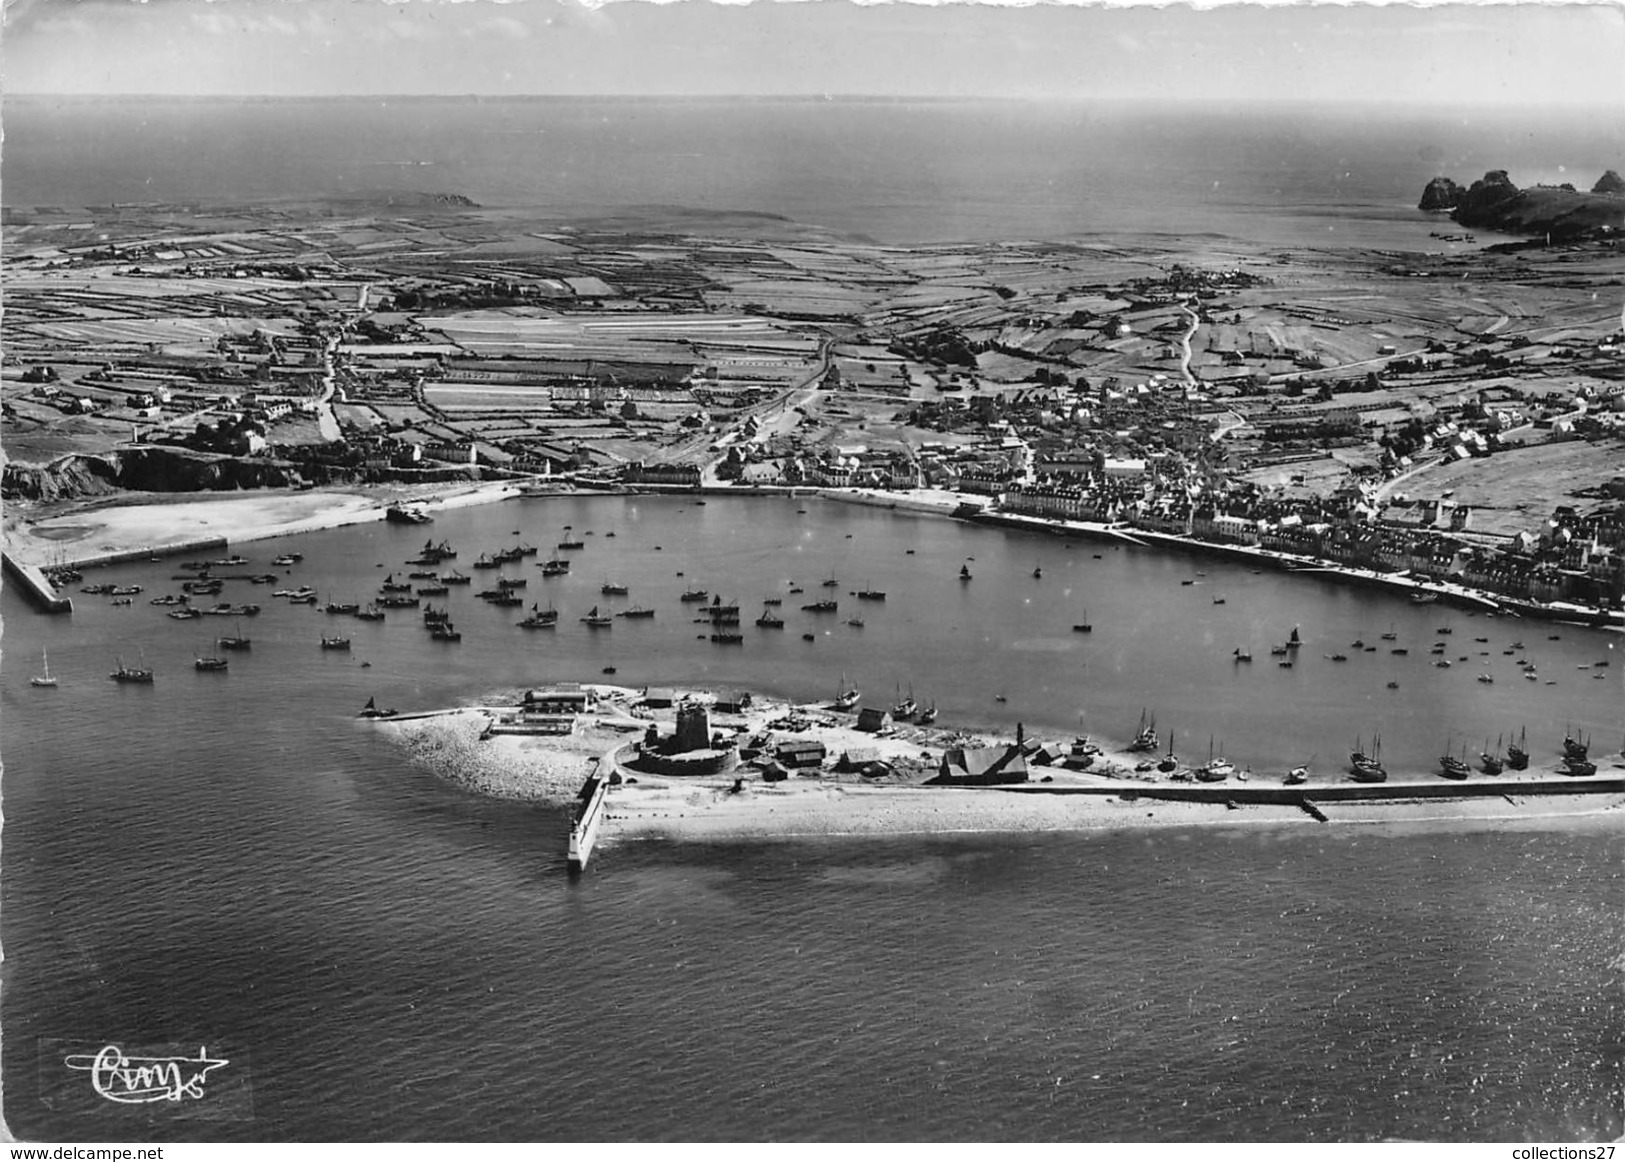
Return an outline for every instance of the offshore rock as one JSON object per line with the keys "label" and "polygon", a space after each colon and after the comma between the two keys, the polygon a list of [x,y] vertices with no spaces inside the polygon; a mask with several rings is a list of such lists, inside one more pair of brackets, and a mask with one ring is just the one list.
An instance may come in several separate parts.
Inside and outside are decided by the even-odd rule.
{"label": "offshore rock", "polygon": [[1442,211],[1454,209],[1459,201],[1462,190],[1452,179],[1440,176],[1431,180],[1426,187],[1419,203],[1419,209],[1426,211]]}

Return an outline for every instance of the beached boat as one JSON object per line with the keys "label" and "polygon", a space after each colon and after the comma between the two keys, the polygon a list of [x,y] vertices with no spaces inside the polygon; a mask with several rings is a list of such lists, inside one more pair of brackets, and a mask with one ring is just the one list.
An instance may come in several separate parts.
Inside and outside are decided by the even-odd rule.
{"label": "beached boat", "polygon": [[1142,752],[1155,751],[1159,749],[1159,741],[1155,726],[1155,721],[1154,717],[1148,719],[1146,712],[1143,708],[1141,717],[1135,738],[1129,745],[1127,749],[1132,752]]}
{"label": "beached boat", "polygon": [[1208,762],[1194,772],[1196,780],[1202,782],[1220,782],[1228,778],[1236,769],[1233,763],[1221,756],[1215,757],[1213,740],[1210,735],[1210,752]]}
{"label": "beached boat", "polygon": [[1505,759],[1502,753],[1501,740],[1498,738],[1497,749],[1493,753],[1489,751],[1486,738],[1484,751],[1480,755],[1480,768],[1484,774],[1493,776],[1501,774],[1505,767]]}
{"label": "beached boat", "polygon": [[1595,764],[1583,758],[1570,757],[1563,760],[1558,769],[1563,774],[1571,776],[1582,777],[1594,775],[1597,769]]}
{"label": "beached boat", "polygon": [[920,725],[928,725],[935,721],[937,714],[937,710],[934,700],[929,706],[918,712],[915,718],[916,723]]}
{"label": "beached boat", "polygon": [[891,712],[894,720],[901,721],[913,718],[918,708],[911,691],[908,697],[904,698],[901,693],[900,683],[897,688],[897,696],[898,700],[893,706]]}
{"label": "beached boat", "polygon": [[1387,776],[1380,760],[1380,736],[1374,736],[1371,754],[1364,753],[1362,744],[1357,740],[1356,748],[1350,755],[1350,773],[1354,781],[1372,783],[1385,781]]}
{"label": "beached boat", "polygon": [[357,718],[374,719],[392,717],[398,713],[394,708],[386,709],[377,708],[374,697],[369,697],[367,703],[358,714]]}
{"label": "beached boat", "polygon": [[1584,760],[1588,757],[1589,743],[1589,738],[1576,738],[1570,730],[1566,734],[1562,744],[1564,758],[1569,759],[1577,759]]}
{"label": "beached boat", "polygon": [[50,674],[48,662],[48,650],[42,649],[42,674],[32,677],[30,681],[32,686],[46,688],[55,688],[58,684],[58,679]]}
{"label": "beached boat", "polygon": [[1460,758],[1449,753],[1447,745],[1447,752],[1439,758],[1440,768],[1439,772],[1441,776],[1452,779],[1461,780],[1468,778],[1472,771],[1465,760],[1465,747]]}
{"label": "beached boat", "polygon": [[1307,763],[1290,769],[1283,781],[1285,785],[1300,785],[1307,782],[1309,774],[1309,767]]}
{"label": "beached boat", "polygon": [[1520,734],[1517,742],[1508,744],[1506,752],[1506,763],[1512,770],[1523,770],[1527,768],[1529,761],[1529,755],[1526,748],[1525,728],[1520,728]]}
{"label": "beached boat", "polygon": [[843,671],[840,687],[833,703],[833,707],[838,710],[848,710],[857,705],[861,695],[861,691],[854,687],[848,689],[845,675]]}
{"label": "beached boat", "polygon": [[403,505],[391,505],[386,509],[385,518],[387,522],[399,524],[423,524],[430,523],[432,518],[421,510]]}
{"label": "beached boat", "polygon": [[1159,772],[1171,774],[1178,770],[1179,762],[1174,751],[1174,732],[1170,731],[1170,737],[1167,753],[1156,763],[1156,768]]}

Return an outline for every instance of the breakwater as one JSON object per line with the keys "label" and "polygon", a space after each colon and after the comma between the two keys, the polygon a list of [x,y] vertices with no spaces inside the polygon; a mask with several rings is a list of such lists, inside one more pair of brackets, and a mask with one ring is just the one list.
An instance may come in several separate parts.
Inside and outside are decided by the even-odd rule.
{"label": "breakwater", "polygon": [[2,556],[5,573],[17,583],[35,607],[46,613],[72,613],[73,607],[71,599],[61,597],[51,583],[37,566],[20,562],[7,551]]}

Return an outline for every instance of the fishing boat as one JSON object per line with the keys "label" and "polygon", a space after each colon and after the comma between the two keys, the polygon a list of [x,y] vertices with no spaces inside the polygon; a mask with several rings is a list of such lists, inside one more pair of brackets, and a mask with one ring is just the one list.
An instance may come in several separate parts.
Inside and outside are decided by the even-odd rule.
{"label": "fishing boat", "polygon": [[1380,735],[1374,736],[1372,753],[1364,753],[1362,744],[1357,740],[1356,748],[1350,755],[1351,766],[1350,773],[1355,781],[1371,783],[1386,781],[1386,772],[1380,762]]}
{"label": "fishing boat", "polygon": [[417,587],[415,592],[418,597],[448,596],[450,591],[449,586],[443,583]]}
{"label": "fishing boat", "polygon": [[1572,776],[1583,777],[1595,774],[1597,768],[1595,764],[1583,758],[1570,757],[1564,759],[1558,768],[1561,773]]}
{"label": "fishing boat", "polygon": [[764,613],[754,622],[758,627],[765,628],[782,629],[785,625],[783,618],[776,615],[769,610],[764,609]]}
{"label": "fishing boat", "polygon": [[743,640],[743,634],[736,632],[715,632],[710,635],[710,642],[717,644],[742,644]]}
{"label": "fishing boat", "polygon": [[1233,661],[1236,663],[1249,663],[1253,660],[1251,652],[1238,647],[1233,650]]}
{"label": "fishing boat", "polygon": [[1088,618],[1087,611],[1085,608],[1084,613],[1084,620],[1079,623],[1074,623],[1072,628],[1074,632],[1085,633],[1092,633],[1092,624]]}
{"label": "fishing boat", "polygon": [[202,617],[202,612],[196,609],[188,607],[183,607],[172,610],[166,615],[170,618],[177,620],[190,620]]}
{"label": "fishing boat", "polygon": [[432,640],[446,642],[460,642],[462,637],[461,633],[455,629],[452,621],[445,621],[437,622],[430,626],[430,635]]}
{"label": "fishing boat", "polygon": [[398,504],[389,506],[386,510],[385,518],[388,523],[409,524],[423,524],[430,523],[432,519],[429,515],[417,509]]}
{"label": "fishing boat", "polygon": [[1493,753],[1489,751],[1486,737],[1484,750],[1480,755],[1480,766],[1483,773],[1492,776],[1501,774],[1505,766],[1505,759],[1502,753],[1501,739],[1498,738],[1497,749]]}
{"label": "fishing boat", "polygon": [[1033,579],[1042,579],[1042,569],[1040,565],[1033,570]]}
{"label": "fishing boat", "polygon": [[629,594],[629,587],[624,584],[611,582],[606,580],[601,586],[601,595],[610,596],[625,596]]}
{"label": "fishing boat", "polygon": [[1233,763],[1222,757],[1215,757],[1213,740],[1210,735],[1210,753],[1208,762],[1202,767],[1195,770],[1195,779],[1202,782],[1220,782],[1228,778],[1236,769]]}
{"label": "fishing boat", "polygon": [[1452,779],[1463,780],[1469,777],[1471,770],[1464,758],[1465,747],[1461,758],[1450,754],[1447,746],[1447,752],[1439,758],[1441,776]]}
{"label": "fishing boat", "polygon": [[375,603],[370,603],[365,609],[358,611],[355,615],[356,619],[367,621],[383,621],[387,613]]}
{"label": "fishing boat", "polygon": [[1299,649],[1302,643],[1301,640],[1299,627],[1295,625],[1291,631],[1286,643],[1286,648],[1291,651]]}
{"label": "fishing boat", "polygon": [[959,579],[963,582],[968,582],[972,579],[972,575],[968,568],[968,564],[962,564],[959,574]]}
{"label": "fishing boat", "polygon": [[818,613],[835,613],[838,609],[838,603],[834,600],[821,600],[816,602],[808,604],[802,606],[803,611]]}
{"label": "fishing boat", "polygon": [[894,705],[891,712],[894,720],[900,721],[912,718],[918,709],[911,690],[907,698],[902,697],[900,683],[897,689],[898,700]]}
{"label": "fishing boat", "polygon": [[210,672],[228,670],[228,659],[217,656],[195,656],[194,666],[196,670]]}
{"label": "fishing boat", "polygon": [[848,688],[846,682],[846,678],[843,671],[840,685],[836,696],[833,701],[833,707],[838,710],[848,710],[856,706],[861,696],[861,691],[854,687]]}
{"label": "fishing boat", "polygon": [[570,564],[568,560],[555,557],[541,563],[542,576],[547,577],[559,576],[569,572]]}
{"label": "fishing boat", "polygon": [[586,616],[579,620],[593,629],[612,627],[613,619],[607,615],[600,614],[599,607],[595,605]]}
{"label": "fishing boat", "polygon": [[219,649],[239,651],[249,650],[252,644],[249,638],[241,636],[240,625],[235,627],[234,634],[217,638],[215,643]]}
{"label": "fishing boat", "polygon": [[351,647],[351,640],[347,637],[322,635],[321,640],[321,648],[325,650],[335,650],[348,651]]}
{"label": "fishing boat", "polygon": [[1178,760],[1174,750],[1174,732],[1170,731],[1170,738],[1167,753],[1155,766],[1158,771],[1164,773],[1174,773],[1178,768]]}
{"label": "fishing boat", "polygon": [[121,658],[117,659],[117,669],[109,676],[114,680],[121,682],[143,684],[151,684],[154,679],[154,672],[150,667],[146,666],[143,652],[142,663],[139,667],[128,667],[124,665]]}
{"label": "fishing boat", "polygon": [[42,674],[31,678],[31,685],[36,687],[53,688],[58,685],[58,680],[50,674],[48,662],[48,651],[42,648],[42,664],[43,670]]}
{"label": "fishing boat", "polygon": [[915,718],[916,723],[922,725],[928,725],[934,722],[937,716],[937,709],[934,702],[924,709],[919,711]]}
{"label": "fishing boat", "polygon": [[449,610],[445,608],[437,609],[431,604],[423,609],[423,620],[426,626],[449,621]]}
{"label": "fishing boat", "polygon": [[342,603],[329,601],[323,608],[324,612],[330,615],[354,615],[361,609],[359,603]]}
{"label": "fishing boat", "polygon": [[530,629],[556,628],[558,613],[554,608],[544,611],[539,609],[537,605],[533,604],[530,613],[523,619],[516,624],[520,627]]}
{"label": "fishing boat", "polygon": [[886,592],[870,588],[865,588],[857,591],[856,595],[859,600],[874,601],[884,601],[886,598]]}
{"label": "fishing boat", "polygon": [[293,553],[291,554],[284,554],[273,558],[272,564],[276,566],[290,566],[302,560],[304,555]]}
{"label": "fishing boat", "polygon": [[394,708],[386,709],[377,708],[374,697],[369,697],[367,703],[358,714],[357,718],[374,719],[392,717],[398,713]]}
{"label": "fishing boat", "polygon": [[680,597],[680,601],[687,603],[703,602],[709,599],[711,595],[707,589],[695,587],[689,587],[684,590]]}
{"label": "fishing boat", "polygon": [[655,611],[640,605],[635,605],[626,610],[619,612],[616,616],[628,619],[652,619],[655,615]]}
{"label": "fishing boat", "polygon": [[1142,708],[1142,714],[1135,738],[1129,745],[1127,749],[1132,752],[1146,752],[1159,750],[1159,741],[1155,726],[1154,716],[1148,720],[1146,711]]}
{"label": "fishing boat", "polygon": [[582,550],[585,546],[584,541],[571,539],[558,542],[557,549],[565,551]]}
{"label": "fishing boat", "polygon": [[1571,732],[1567,731],[1562,745],[1564,757],[1568,759],[1578,759],[1583,760],[1587,758],[1589,747],[1589,738],[1575,738]]}
{"label": "fishing boat", "polygon": [[1506,761],[1508,766],[1515,770],[1523,770],[1527,768],[1529,761],[1529,755],[1526,748],[1525,729],[1521,727],[1518,742],[1508,744],[1506,752]]}
{"label": "fishing boat", "polygon": [[1380,636],[1381,640],[1390,641],[1397,639],[1397,632],[1391,628],[1390,631],[1381,634]]}
{"label": "fishing boat", "polygon": [[409,593],[413,590],[410,582],[395,582],[392,573],[387,575],[381,586],[381,593]]}
{"label": "fishing boat", "polygon": [[851,627],[858,628],[864,628],[865,624],[864,620],[859,616],[854,616],[847,619],[846,624]]}
{"label": "fishing boat", "polygon": [[487,553],[482,552],[478,558],[472,563],[474,568],[483,570],[500,568],[502,562]]}

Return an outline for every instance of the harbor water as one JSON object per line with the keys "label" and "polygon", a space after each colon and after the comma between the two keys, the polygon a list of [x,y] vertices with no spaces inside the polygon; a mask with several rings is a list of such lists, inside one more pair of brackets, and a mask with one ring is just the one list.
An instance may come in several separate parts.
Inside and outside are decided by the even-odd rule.
{"label": "harbor water", "polygon": [[[1143,710],[1189,759],[1213,746],[1262,777],[1309,759],[1317,777],[1336,778],[1356,740],[1379,734],[1390,770],[1431,771],[1439,754],[1525,731],[1538,762],[1572,729],[1611,756],[1625,730],[1618,637],[1599,630],[1480,615],[1209,559],[823,501],[639,496],[518,500],[442,513],[431,526],[372,525],[233,547],[260,573],[278,552],[304,553],[276,585],[231,581],[217,600],[260,603],[259,616],[174,621],[148,599],[179,588],[176,559],[87,570],[85,581],[144,585],[130,607],[78,593],[72,617],[36,615],[10,587],[4,592],[5,936],[6,1121],[23,1138],[1098,1140],[1601,1139],[1620,1135],[1623,839],[1612,821],[1189,828],[1149,832],[600,846],[585,877],[565,875],[566,808],[478,800],[446,786],[354,715],[368,698],[404,710],[452,705],[554,680],[690,686],[827,700],[844,678],[884,704],[900,689],[939,707],[939,725],[1127,738]],[[66,1100],[55,1087],[62,1043],[206,1046],[233,1060],[241,1092],[232,1116]],[[516,629],[521,614],[454,589],[447,603],[463,641],[431,642],[415,609],[370,624],[287,604],[269,591],[308,583],[324,600],[367,602],[428,538],[451,541],[475,591],[495,583],[473,558],[524,541],[540,552],[502,570],[561,622],[552,632]],[[693,585],[741,605],[743,645],[712,645],[679,595]],[[237,626],[254,644],[219,674],[191,666]],[[594,605],[657,611],[594,633],[578,620]],[[110,682],[117,661],[154,668],[151,687]],[[1304,642],[1290,670],[1268,654],[1297,625]],[[768,596],[782,599],[783,631],[752,626]],[[28,685],[45,647],[58,689]],[[543,580],[538,561],[570,556],[569,575]],[[1470,661],[1431,667],[1431,641]],[[352,637],[349,653],[319,648],[336,631]],[[800,609],[833,594],[833,616]]]}

